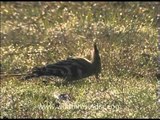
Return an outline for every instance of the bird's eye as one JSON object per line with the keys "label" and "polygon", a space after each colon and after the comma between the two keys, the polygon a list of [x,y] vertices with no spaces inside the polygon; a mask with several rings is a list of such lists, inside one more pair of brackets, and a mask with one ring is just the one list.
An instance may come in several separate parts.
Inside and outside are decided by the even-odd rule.
{"label": "bird's eye", "polygon": [[36,77],[39,75],[35,73],[33,75]]}

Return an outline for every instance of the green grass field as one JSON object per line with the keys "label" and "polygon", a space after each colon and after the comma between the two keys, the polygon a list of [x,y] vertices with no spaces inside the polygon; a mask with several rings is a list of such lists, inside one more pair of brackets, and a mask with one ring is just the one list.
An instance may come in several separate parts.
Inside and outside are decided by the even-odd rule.
{"label": "green grass field", "polygon": [[[157,2],[1,2],[1,6],[0,10],[1,16],[1,28],[0,32],[1,36],[1,65],[1,74],[0,111],[0,118],[159,118],[159,108],[157,92],[158,88],[158,81],[155,75],[157,70],[158,65],[156,60],[158,53],[157,43],[158,35],[156,26]],[[20,78],[24,76],[8,76],[12,74],[24,74],[35,66],[41,66],[46,64],[53,63],[71,56],[72,57],[81,56],[89,59],[91,50],[94,42],[96,40],[100,53],[102,65],[102,70],[99,81],[95,80],[94,76],[69,83],[64,82],[61,79],[53,77],[45,77],[35,78],[25,81]],[[65,92],[71,96],[71,100],[59,100],[54,96]]]}

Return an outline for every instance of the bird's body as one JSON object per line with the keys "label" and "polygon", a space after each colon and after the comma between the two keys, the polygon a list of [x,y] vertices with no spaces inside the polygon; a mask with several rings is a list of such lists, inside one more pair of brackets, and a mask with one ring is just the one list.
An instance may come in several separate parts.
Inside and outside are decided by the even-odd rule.
{"label": "bird's body", "polygon": [[94,75],[98,78],[98,75],[101,71],[101,63],[98,49],[97,48],[96,44],[94,44],[94,47],[91,59],[91,61],[88,60],[84,58],[68,58],[65,60],[63,60],[53,64],[49,64],[45,66],[39,67],[34,67],[31,72],[31,73],[26,76],[25,78],[28,79],[33,77],[48,76],[57,76],[61,78],[63,78],[67,80],[76,80],[84,78],[89,76]]}

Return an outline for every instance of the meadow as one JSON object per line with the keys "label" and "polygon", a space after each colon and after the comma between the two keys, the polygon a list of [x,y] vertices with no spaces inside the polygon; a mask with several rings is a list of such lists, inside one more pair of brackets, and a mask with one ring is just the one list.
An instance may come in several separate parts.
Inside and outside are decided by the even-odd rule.
{"label": "meadow", "polygon": [[[0,118],[159,118],[160,115],[158,111],[159,107],[157,92],[158,88],[158,80],[155,75],[158,67],[157,59],[158,53],[158,49],[157,45],[158,35],[156,23],[156,16],[158,13],[158,2],[1,2],[1,6],[0,10],[1,16],[1,30],[0,28],[1,40],[0,48],[1,54],[0,73],[1,77],[0,81],[1,85],[0,100]],[[22,80],[21,77],[35,66],[41,66],[59,61],[67,58],[80,56],[90,59],[91,52],[95,40],[100,52],[102,66],[102,70],[99,81],[95,80],[94,76],[69,83],[64,83],[62,79],[54,77],[46,77],[34,78],[30,80]],[[71,95],[71,100],[59,100],[54,96],[62,93],[66,93]]]}

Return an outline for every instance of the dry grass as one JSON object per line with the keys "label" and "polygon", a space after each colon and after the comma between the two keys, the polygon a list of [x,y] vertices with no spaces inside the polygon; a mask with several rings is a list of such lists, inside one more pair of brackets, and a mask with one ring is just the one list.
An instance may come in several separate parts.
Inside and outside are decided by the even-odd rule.
{"label": "dry grass", "polygon": [[[1,113],[0,117],[3,118],[157,118],[159,117],[156,91],[158,87],[155,75],[157,67],[156,59],[157,53],[157,45],[156,18],[157,10],[155,2],[123,2],[118,3],[116,2],[46,2],[29,2],[25,3],[21,2],[14,3],[10,2],[1,2],[1,43],[1,72],[8,74],[20,74],[25,73],[34,66],[40,66],[45,64],[52,63],[70,56],[80,56],[88,58],[91,50],[93,41],[96,40],[99,48],[102,61],[102,71],[100,81],[96,83],[95,78],[91,77],[71,83],[61,83],[58,78],[46,78],[48,77],[37,78],[27,81],[23,81],[18,77],[8,77],[1,79],[1,90],[0,97]],[[60,101],[55,98],[55,95],[60,93],[67,93],[71,95],[73,99],[70,101]]]}

